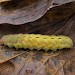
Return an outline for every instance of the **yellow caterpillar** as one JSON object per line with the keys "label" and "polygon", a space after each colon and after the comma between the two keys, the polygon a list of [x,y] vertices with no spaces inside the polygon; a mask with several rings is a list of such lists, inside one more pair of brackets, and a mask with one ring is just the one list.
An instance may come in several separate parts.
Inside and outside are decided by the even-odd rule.
{"label": "yellow caterpillar", "polygon": [[71,48],[73,46],[73,42],[72,41],[69,37],[60,35],[60,36],[51,35],[47,35],[35,34],[15,34],[11,35],[7,35],[3,36],[0,42],[0,44],[2,44],[6,45],[10,48],[15,47],[17,49],[22,48],[26,49],[29,48],[31,50],[35,49],[39,50],[44,49],[46,51],[50,50],[55,51],[58,49],[69,48]]}

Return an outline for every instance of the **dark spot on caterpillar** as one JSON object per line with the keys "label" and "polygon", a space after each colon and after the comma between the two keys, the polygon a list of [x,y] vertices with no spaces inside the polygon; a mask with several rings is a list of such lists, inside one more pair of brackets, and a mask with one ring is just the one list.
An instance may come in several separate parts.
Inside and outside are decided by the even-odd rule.
{"label": "dark spot on caterpillar", "polygon": [[60,39],[62,38],[57,38]]}
{"label": "dark spot on caterpillar", "polygon": [[35,37],[38,38],[40,37]]}
{"label": "dark spot on caterpillar", "polygon": [[55,38],[50,38],[53,39]]}

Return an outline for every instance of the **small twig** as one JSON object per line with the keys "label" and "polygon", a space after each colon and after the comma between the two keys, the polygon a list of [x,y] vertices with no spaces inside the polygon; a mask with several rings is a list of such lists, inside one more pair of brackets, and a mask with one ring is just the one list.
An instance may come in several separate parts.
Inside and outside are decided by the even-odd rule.
{"label": "small twig", "polygon": [[21,53],[14,56],[5,60],[1,62],[0,63],[1,64],[8,61],[21,55],[25,53],[26,52],[22,53]]}

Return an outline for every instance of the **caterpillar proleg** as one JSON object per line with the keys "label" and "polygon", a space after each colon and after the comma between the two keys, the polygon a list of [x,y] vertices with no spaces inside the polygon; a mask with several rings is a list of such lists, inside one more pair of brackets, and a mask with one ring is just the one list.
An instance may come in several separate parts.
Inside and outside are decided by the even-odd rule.
{"label": "caterpillar proleg", "polygon": [[10,48],[15,47],[17,49],[22,48],[26,49],[29,48],[31,50],[35,49],[39,50],[44,49],[46,51],[50,50],[55,51],[58,49],[69,48],[71,48],[73,46],[73,42],[72,42],[71,38],[70,38],[66,36],[61,35],[57,36],[53,35],[48,35],[34,34],[13,34],[11,35],[6,35],[1,38],[0,44],[3,44],[9,47]]}

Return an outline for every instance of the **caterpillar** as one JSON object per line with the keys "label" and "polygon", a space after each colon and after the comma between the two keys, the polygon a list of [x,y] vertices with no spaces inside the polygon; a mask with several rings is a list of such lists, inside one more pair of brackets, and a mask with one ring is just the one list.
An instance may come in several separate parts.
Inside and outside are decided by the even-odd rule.
{"label": "caterpillar", "polygon": [[60,50],[64,48],[71,48],[73,45],[73,41],[71,40],[72,39],[66,36],[60,35],[59,36],[53,35],[49,35],[35,34],[12,34],[14,35],[10,34],[12,35],[6,35],[1,38],[0,43],[1,44],[3,44],[9,47],[10,48],[15,47],[17,49],[22,48],[26,49],[29,48],[31,50],[35,49],[40,50],[42,49],[46,51],[50,50],[55,51],[58,49]]}

